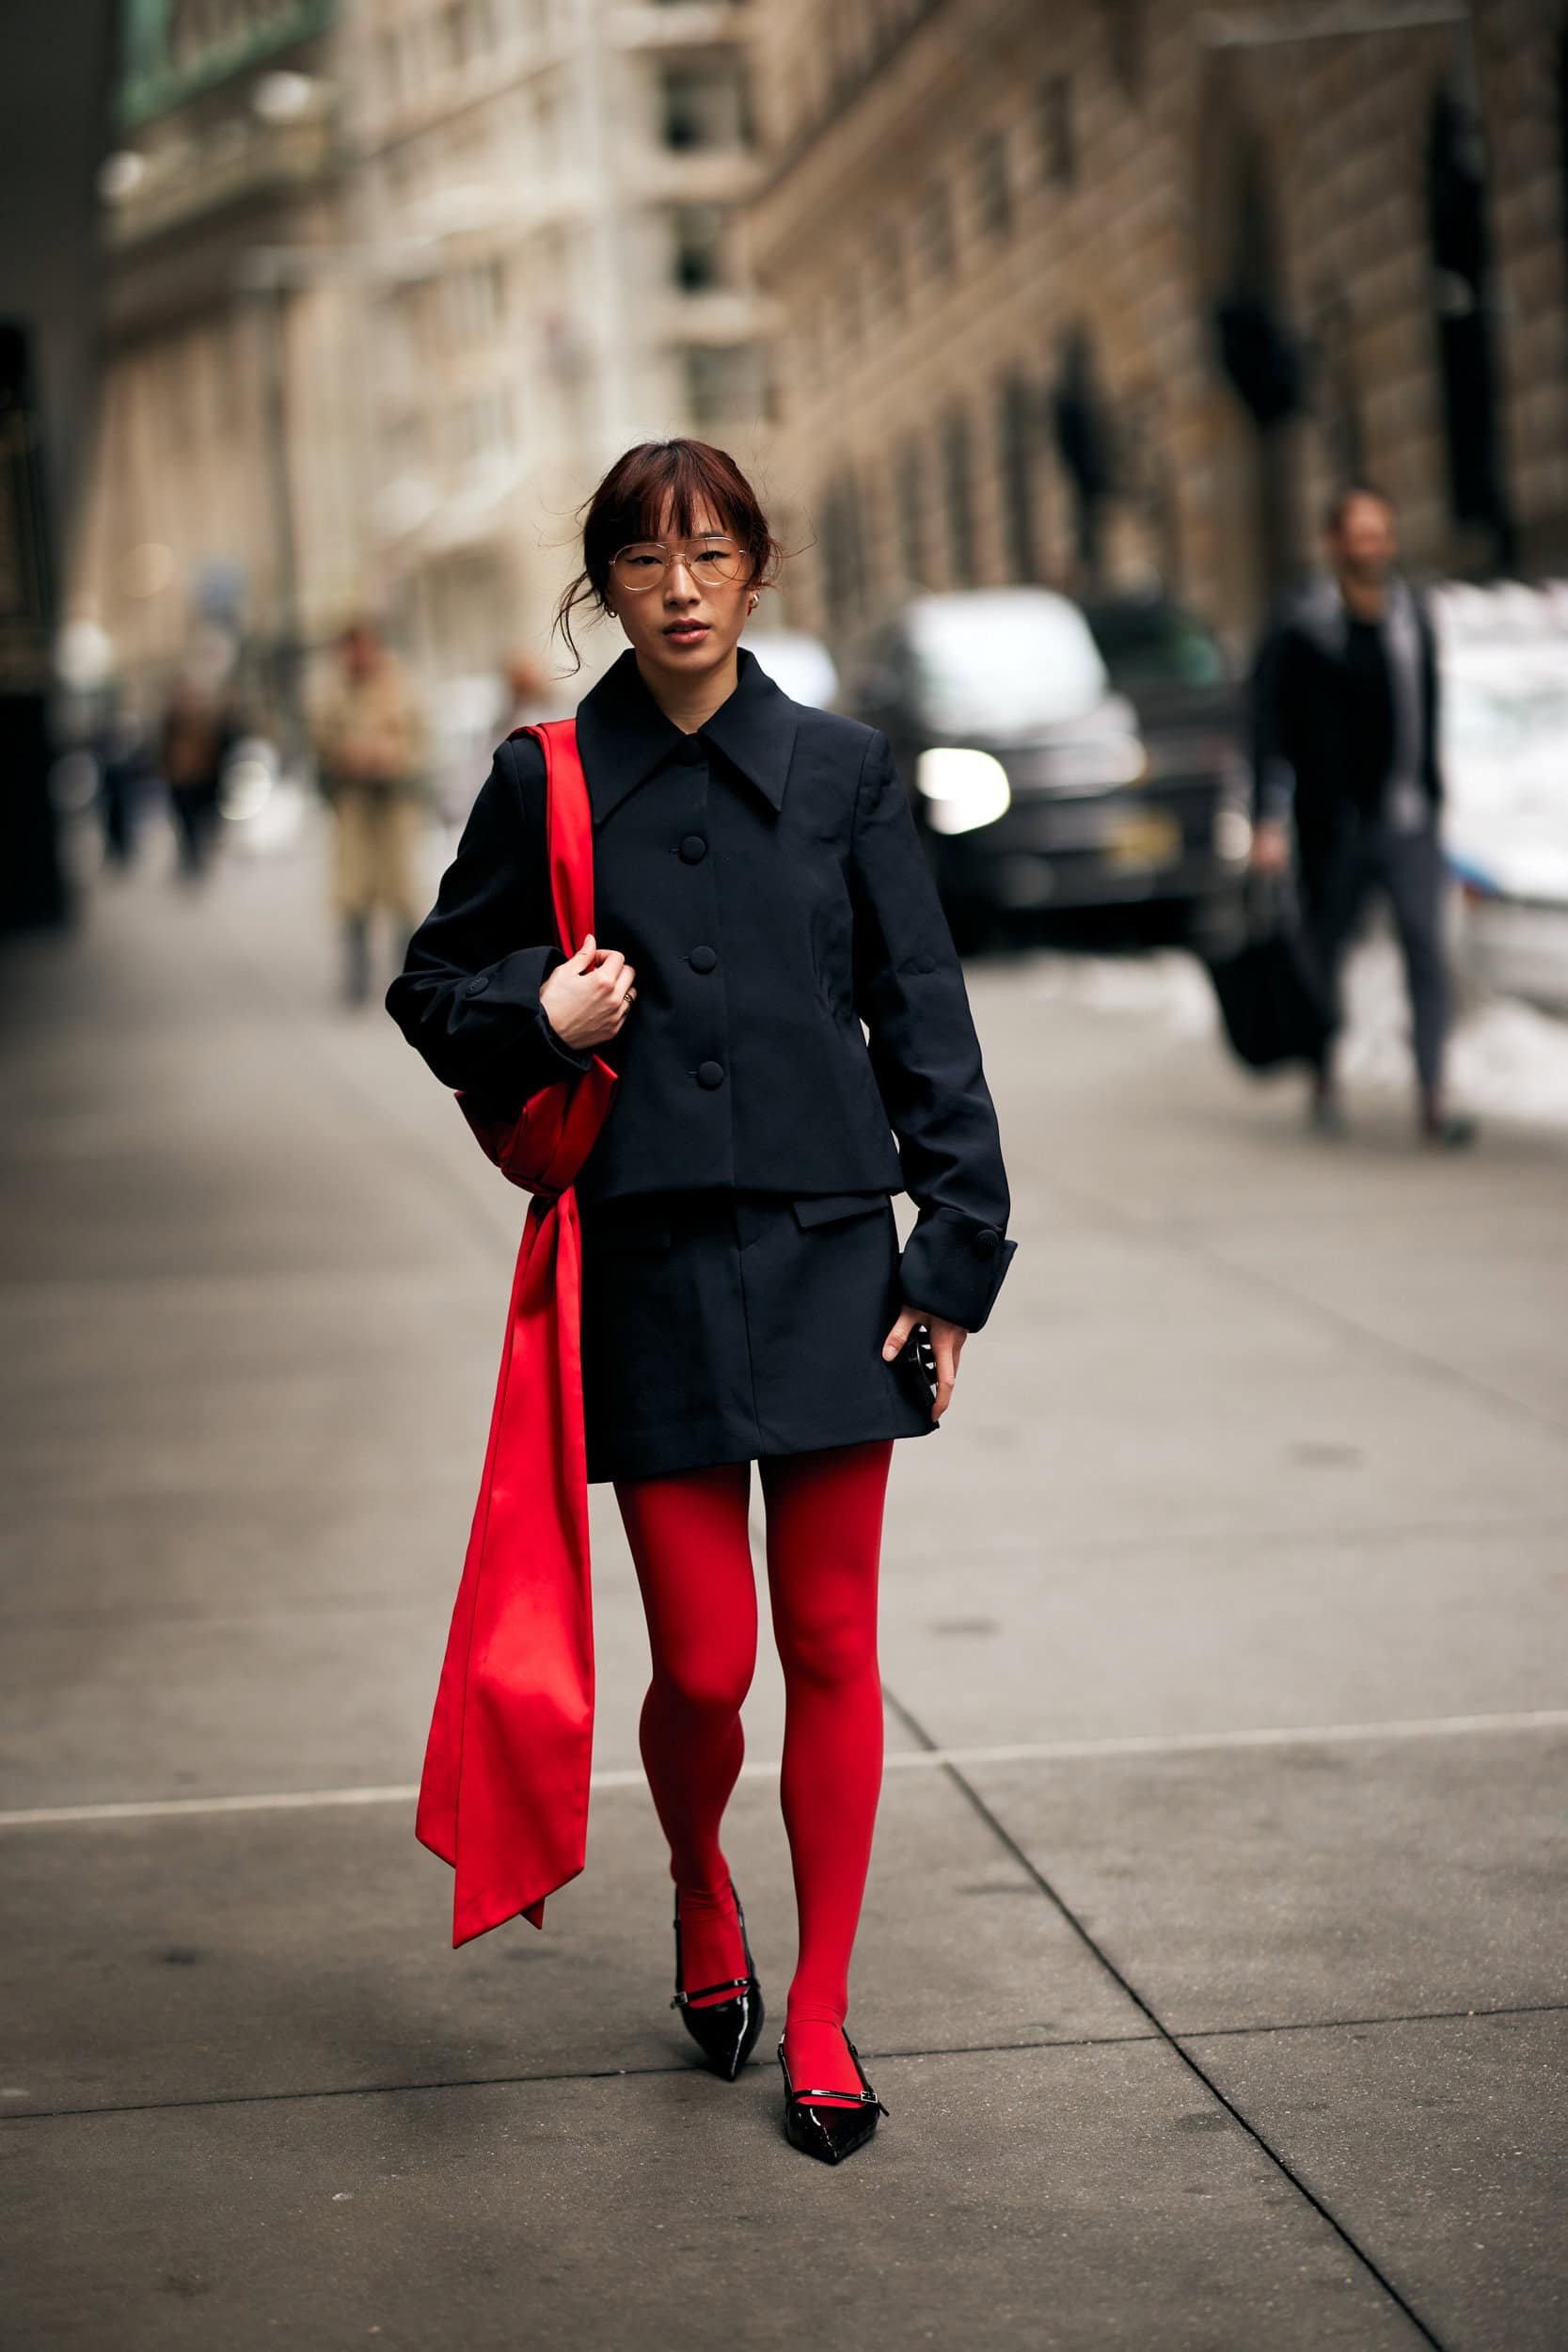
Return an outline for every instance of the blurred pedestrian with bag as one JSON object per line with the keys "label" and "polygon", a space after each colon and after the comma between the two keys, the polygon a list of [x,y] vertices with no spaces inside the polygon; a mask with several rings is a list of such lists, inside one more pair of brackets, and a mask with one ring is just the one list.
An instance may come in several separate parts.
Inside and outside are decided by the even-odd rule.
{"label": "blurred pedestrian with bag", "polygon": [[177,676],[163,714],[159,734],[158,765],[166,786],[179,846],[179,871],[184,881],[195,883],[206,874],[219,820],[219,797],[223,766],[238,737],[237,722],[225,695],[195,673],[194,665]]}
{"label": "blurred pedestrian with bag", "polygon": [[[1444,863],[1439,833],[1438,678],[1433,627],[1421,598],[1395,566],[1396,523],[1391,500],[1369,485],[1353,485],[1335,496],[1324,519],[1328,569],[1290,598],[1261,644],[1253,677],[1255,808],[1254,867],[1262,874],[1283,874],[1294,861],[1304,905],[1307,944],[1323,996],[1337,1009],[1340,967],[1370,893],[1381,891],[1390,901],[1411,1006],[1419,1134],[1434,1145],[1461,1145],[1473,1139],[1474,1123],[1447,1108],[1442,1060],[1449,1019],[1449,992],[1442,941]],[[1341,1133],[1343,1114],[1332,1070],[1332,1031],[1313,1065],[1310,1116],[1316,1132]]]}
{"label": "blurred pedestrian with bag", "polygon": [[369,620],[356,619],[340,637],[333,675],[315,709],[313,732],[321,786],[334,815],[333,899],[343,931],[345,995],[350,1003],[364,1003],[371,993],[371,921],[380,913],[393,925],[393,961],[399,964],[424,906],[418,857],[426,819],[427,727],[413,683]]}

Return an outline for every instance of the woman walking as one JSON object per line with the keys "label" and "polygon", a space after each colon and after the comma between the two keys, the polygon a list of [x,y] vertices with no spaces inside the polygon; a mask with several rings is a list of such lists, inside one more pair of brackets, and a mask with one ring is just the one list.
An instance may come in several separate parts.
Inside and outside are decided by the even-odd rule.
{"label": "woman walking", "polygon": [[[983,1326],[1010,1259],[1006,1178],[960,969],[885,738],[855,722],[791,703],[737,642],[780,559],[752,487],[721,450],[678,439],[633,448],[609,471],[585,513],[582,571],[561,603],[563,632],[584,604],[619,621],[629,647],[578,707],[575,736],[592,818],[594,931],[559,942],[546,844],[548,759],[534,733],[502,744],[439,893],[387,999],[394,1019],[474,1121],[514,1120],[526,1099],[576,1073],[613,1073],[614,1103],[574,1183],[581,1240],[580,1368],[587,1479],[613,1484],[645,1606],[653,1662],[640,1740],[676,1887],[676,2004],[709,2065],[733,2081],[761,2033],[764,2001],[721,1838],[758,1633],[747,1515],[753,1461],[765,1499],[770,1610],[787,1692],[782,1792],[800,1921],[781,2048],[787,2137],[801,2151],[836,2163],[873,2133],[880,2107],[843,2028],[883,1757],[876,1620],[880,1527],[893,1440],[932,1432],[948,1407],[966,1335]],[[890,1195],[913,1198],[919,1217],[901,1258]]]}

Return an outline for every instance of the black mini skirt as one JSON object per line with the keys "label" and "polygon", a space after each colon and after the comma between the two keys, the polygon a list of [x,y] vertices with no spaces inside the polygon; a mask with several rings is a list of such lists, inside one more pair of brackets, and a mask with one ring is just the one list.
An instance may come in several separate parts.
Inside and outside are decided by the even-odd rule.
{"label": "black mini skirt", "polygon": [[930,1433],[934,1428],[927,1385],[907,1352],[889,1364],[879,1351],[902,1306],[898,1237],[891,1200],[883,1193],[806,1197],[726,1191],[650,1194],[581,1207],[583,1259],[582,1355],[588,1476],[591,1482],[654,1477],[718,1464]]}

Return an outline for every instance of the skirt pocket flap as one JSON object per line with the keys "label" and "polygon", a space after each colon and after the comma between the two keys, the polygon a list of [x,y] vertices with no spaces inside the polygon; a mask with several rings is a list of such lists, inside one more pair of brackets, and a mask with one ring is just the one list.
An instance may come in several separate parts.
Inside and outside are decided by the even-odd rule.
{"label": "skirt pocket flap", "polygon": [[802,1229],[866,1215],[886,1207],[891,1197],[885,1192],[870,1193],[846,1193],[796,1197],[793,1201],[796,1217]]}

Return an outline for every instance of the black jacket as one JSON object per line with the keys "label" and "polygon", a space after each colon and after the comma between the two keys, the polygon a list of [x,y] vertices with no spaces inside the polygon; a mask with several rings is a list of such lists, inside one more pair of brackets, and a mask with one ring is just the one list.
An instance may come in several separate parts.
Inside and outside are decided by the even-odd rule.
{"label": "black jacket", "polygon": [[[983,1325],[1016,1246],[1005,1236],[1010,1204],[997,1131],[958,960],[885,737],[857,723],[789,701],[744,649],[736,691],[697,734],[684,735],[657,709],[628,650],[578,706],[578,736],[594,817],[595,938],[636,966],[638,997],[621,1035],[600,1050],[621,1079],[613,1112],[577,1184],[582,1204],[661,1190],[760,1190],[795,1196],[908,1190],[920,1211],[901,1267],[907,1299],[974,1329]],[[526,736],[500,745],[432,912],[415,934],[387,1008],[442,1083],[506,1111],[569,1069],[589,1066],[556,1038],[539,1003],[540,985],[558,962],[545,850],[543,754]]]}
{"label": "black jacket", "polygon": [[[1381,778],[1370,778],[1353,735],[1362,702],[1346,657],[1346,613],[1335,581],[1327,578],[1308,584],[1288,601],[1264,636],[1255,663],[1252,681],[1253,766],[1257,813],[1275,818],[1292,814],[1305,853],[1332,844],[1348,811],[1371,815]],[[1442,782],[1438,755],[1438,686],[1434,634],[1425,604],[1404,581],[1395,581],[1393,594],[1405,599],[1415,639],[1418,737],[1418,776],[1434,807],[1442,801]]]}

